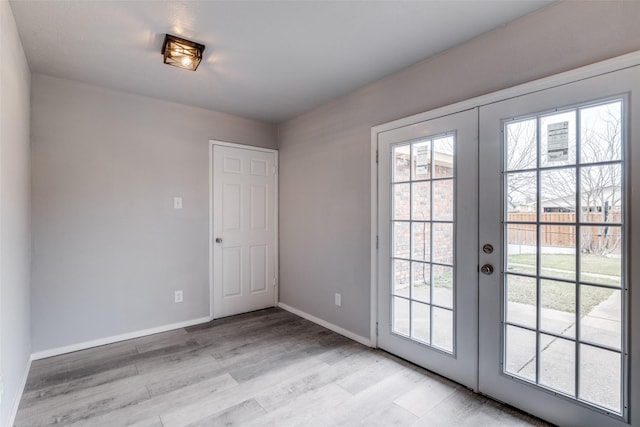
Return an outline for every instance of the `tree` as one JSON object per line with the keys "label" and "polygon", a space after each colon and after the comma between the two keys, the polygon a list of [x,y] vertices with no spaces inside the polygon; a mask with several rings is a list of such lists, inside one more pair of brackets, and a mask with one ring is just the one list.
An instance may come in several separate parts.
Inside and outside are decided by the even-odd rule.
{"label": "tree", "polygon": [[582,126],[581,164],[611,162],[581,168],[581,200],[583,215],[583,221],[602,223],[604,225],[591,227],[583,227],[581,251],[601,255],[605,255],[619,250],[621,242],[621,227],[611,227],[605,224],[616,224],[621,222],[622,204],[622,169],[621,164],[616,162],[622,159],[622,136],[621,131],[622,125],[621,102],[617,101],[612,103],[602,105],[582,110],[581,118]]}
{"label": "tree", "polygon": [[[505,126],[506,149],[507,153],[506,169],[509,171],[521,171],[536,168],[536,119],[530,119],[529,120],[513,122]],[[524,206],[530,206],[535,207],[536,197],[536,179],[535,172],[521,172],[508,175],[508,188],[505,199],[508,204],[508,212],[518,211]]]}
{"label": "tree", "polygon": [[[576,126],[576,115],[579,114],[580,129],[568,133],[569,159],[556,162],[558,166],[568,166],[541,170],[539,183],[535,170],[537,166],[537,156],[540,155],[543,166],[557,166],[547,159],[545,152],[537,154],[537,117],[505,124],[506,150],[507,154],[506,167],[508,174],[506,200],[509,213],[526,211],[526,206],[536,207],[537,192],[539,191],[542,212],[567,213],[567,223],[575,222],[576,206],[576,194],[580,194],[581,216],[579,220],[586,223],[593,222],[599,226],[582,226],[581,251],[601,255],[612,253],[620,249],[620,227],[607,225],[620,223],[622,195],[622,170],[620,162],[622,155],[622,138],[621,134],[622,118],[620,100],[540,118],[542,132],[547,132],[546,125],[567,120],[570,126]],[[580,136],[580,153],[576,153],[576,131]],[[546,135],[542,134],[542,147],[544,151]],[[575,165],[576,158],[580,164],[579,170]],[[580,185],[579,190],[577,175],[578,169]]]}

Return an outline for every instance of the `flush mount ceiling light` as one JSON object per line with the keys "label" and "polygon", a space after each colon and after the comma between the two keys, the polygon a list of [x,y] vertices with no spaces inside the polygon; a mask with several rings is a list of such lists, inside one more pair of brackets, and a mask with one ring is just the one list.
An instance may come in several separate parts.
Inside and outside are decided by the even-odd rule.
{"label": "flush mount ceiling light", "polygon": [[164,63],[189,70],[195,71],[202,59],[205,46],[201,44],[175,36],[168,34],[166,34],[161,53],[164,55]]}

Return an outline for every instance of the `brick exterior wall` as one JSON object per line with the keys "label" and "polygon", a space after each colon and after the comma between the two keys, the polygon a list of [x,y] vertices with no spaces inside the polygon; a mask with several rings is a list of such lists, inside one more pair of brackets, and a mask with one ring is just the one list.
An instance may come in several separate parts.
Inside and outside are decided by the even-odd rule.
{"label": "brick exterior wall", "polygon": [[[412,259],[413,263],[398,260],[394,262],[393,272],[396,289],[406,287],[410,284],[411,270],[412,263],[415,277],[414,283],[422,282],[422,276],[429,276],[429,264],[425,264],[418,261],[453,264],[454,248],[453,218],[454,212],[454,179],[438,179],[410,183],[393,184],[392,190],[394,203],[393,212],[393,251],[392,256],[407,259]],[[435,165],[435,177],[451,177],[453,172],[451,167]],[[398,162],[396,166],[396,176],[408,176],[408,173],[397,169],[408,168],[408,162]],[[413,236],[413,254],[410,246],[412,234]],[[449,222],[430,222],[433,220]],[[413,201],[413,211],[410,209]]]}

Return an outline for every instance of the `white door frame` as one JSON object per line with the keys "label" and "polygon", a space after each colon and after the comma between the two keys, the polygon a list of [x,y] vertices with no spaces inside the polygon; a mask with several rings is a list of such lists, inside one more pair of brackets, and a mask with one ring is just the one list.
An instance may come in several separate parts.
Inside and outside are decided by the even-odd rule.
{"label": "white door frame", "polygon": [[[640,71],[638,66],[511,99],[481,109],[480,139],[485,142],[485,149],[480,156],[480,189],[484,190],[479,209],[481,221],[480,242],[494,243],[495,251],[490,255],[481,254],[480,264],[487,262],[495,265],[497,272],[510,273],[507,260],[506,223],[513,225],[506,216],[505,210],[506,176],[514,171],[502,165],[507,138],[501,135],[512,119],[523,117],[538,119],[550,114],[561,114],[565,111],[576,111],[576,128],[580,122],[578,108],[603,102],[621,102],[621,131],[623,148],[620,166],[623,170],[622,193],[623,217],[620,222],[623,260],[628,264],[633,264],[633,236],[629,231],[632,226],[629,192],[638,182],[629,172],[638,176],[633,167],[640,165],[639,153],[632,146],[638,139],[640,109],[637,108],[640,91],[637,78]],[[479,382],[481,391],[529,412],[537,411],[537,415],[558,425],[577,425],[618,426],[627,424],[627,414],[634,409],[631,402],[638,402],[637,396],[624,401],[624,391],[620,397],[625,406],[621,413],[591,405],[576,392],[572,398],[544,387],[541,349],[539,353],[536,385],[520,380],[517,374],[512,376],[506,367],[508,351],[506,345],[509,341],[505,330],[515,323],[506,313],[506,299],[502,275],[480,275],[480,288],[486,291],[480,295],[480,315],[479,320],[481,343],[479,350]],[[638,337],[631,323],[639,319],[628,313],[627,304],[633,308],[628,289],[635,286],[623,272],[619,291],[625,307],[620,314],[623,320],[622,336],[631,341]],[[628,354],[637,361],[637,351],[623,344],[621,350],[623,381],[622,388],[633,388],[629,380]],[[581,379],[578,370],[583,372],[578,355],[570,352],[575,358],[574,387]],[[568,341],[575,345],[585,340],[579,332],[581,322],[575,317],[578,330]],[[552,164],[540,160],[533,168],[543,171]],[[549,330],[549,326],[539,326],[540,336]],[[582,164],[576,154],[576,176]],[[539,184],[536,192],[542,196],[545,191]],[[536,221],[536,229],[544,220],[541,215]],[[498,358],[506,366],[499,369],[496,362]],[[574,245],[576,258],[579,259],[579,248]],[[574,283],[577,290],[579,279],[577,275]],[[542,149],[537,149],[538,155],[544,156]],[[576,145],[585,139],[577,137]],[[566,162],[569,169],[574,166],[571,162]],[[632,406],[631,411],[626,408],[627,402]],[[581,226],[577,218],[576,231]],[[554,275],[536,271],[541,275]],[[626,270],[624,261],[621,270]],[[489,324],[497,327],[486,328]],[[567,393],[573,395],[573,389]]]}
{"label": "white door frame", "polygon": [[[474,364],[477,332],[474,324],[477,317],[477,272],[472,264],[477,264],[477,225],[474,221],[477,216],[477,187],[474,183],[478,174],[477,167],[477,149],[478,109],[470,109],[458,113],[400,128],[379,135],[378,144],[380,170],[379,215],[382,223],[379,238],[379,275],[386,278],[378,289],[379,315],[377,345],[421,366],[428,366],[435,372],[452,379],[472,389],[477,390],[477,365]],[[454,145],[452,154],[453,164],[451,176],[438,177],[435,171],[428,177],[417,177],[412,173],[409,182],[420,182],[433,185],[443,178],[450,180],[452,186],[451,199],[453,211],[451,218],[439,218],[452,226],[451,242],[453,251],[450,260],[439,260],[434,256],[435,246],[430,242],[432,257],[420,258],[433,268],[440,262],[451,267],[453,275],[453,292],[450,309],[453,314],[452,333],[452,347],[448,349],[434,345],[439,327],[432,327],[428,345],[415,340],[414,331],[407,337],[395,330],[395,321],[388,318],[394,311],[391,307],[395,292],[389,292],[389,284],[393,275],[391,265],[380,261],[398,257],[393,248],[395,218],[388,206],[392,205],[395,197],[391,186],[407,184],[394,184],[397,180],[389,167],[394,161],[394,148],[431,140],[432,159],[436,158],[437,146],[435,141],[445,136],[450,137]],[[432,213],[424,224],[435,226],[439,221],[432,216],[435,209],[435,204],[431,208]],[[430,307],[430,313],[438,311],[436,299],[430,299],[425,307]],[[409,301],[411,306],[425,302],[411,293]],[[410,259],[413,267],[418,258],[411,252],[406,258]],[[402,218],[413,224],[420,223],[411,213],[410,218]],[[414,241],[413,231],[410,231],[410,240]],[[416,321],[409,315],[411,326]],[[433,240],[435,233],[434,229],[430,233]]]}
{"label": "white door frame", "polygon": [[[631,53],[523,84],[513,87],[393,121],[375,126],[371,130],[370,158],[371,162],[371,191],[370,268],[371,281],[370,286],[370,334],[372,344],[377,347],[378,287],[387,285],[379,282],[378,271],[378,192],[378,133],[455,113],[472,108],[479,108],[493,103],[593,77],[630,67],[640,65],[640,51]],[[640,292],[631,292],[628,303],[631,311],[629,322],[629,338],[631,342],[631,370],[628,383],[632,401],[637,401],[637,394],[632,393],[640,393],[640,348],[638,332],[632,332],[640,330],[640,314],[633,314],[633,308],[640,308]],[[638,225],[630,224],[631,233],[628,249],[629,254],[640,253],[640,241],[632,235],[637,232]],[[640,182],[640,164],[632,164],[627,179],[631,182]],[[630,408],[629,415],[633,425],[640,426],[640,404]],[[637,216],[640,212],[640,197],[631,198],[629,205],[629,212]],[[640,268],[631,268],[628,278],[629,283],[640,283]],[[634,149],[630,140],[630,150]],[[632,258],[628,263],[633,266]]]}
{"label": "white door frame", "polygon": [[278,226],[279,222],[278,215],[278,173],[279,168],[278,161],[278,150],[236,143],[227,142],[218,140],[209,140],[209,290],[210,320],[214,320],[214,312],[213,297],[214,293],[213,270],[213,245],[214,241],[213,228],[213,152],[214,146],[221,146],[254,151],[272,153],[275,155],[275,165],[276,169],[275,180],[275,239],[274,251],[275,264],[274,269],[276,284],[274,306],[278,306],[279,292],[279,258],[278,245],[279,237]]}

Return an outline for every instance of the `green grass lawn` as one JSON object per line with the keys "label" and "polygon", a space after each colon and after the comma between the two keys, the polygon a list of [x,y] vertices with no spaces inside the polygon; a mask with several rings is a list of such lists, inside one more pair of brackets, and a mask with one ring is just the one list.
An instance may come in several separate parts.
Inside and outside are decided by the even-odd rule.
{"label": "green grass lawn", "polygon": [[[581,254],[581,267],[583,273],[591,273],[615,276],[620,276],[621,270],[620,259],[588,254]],[[575,271],[575,256],[570,254],[541,254],[542,267],[553,268],[572,271]],[[508,257],[510,263],[524,264],[532,266],[535,266],[536,258],[536,254],[515,254]]]}
{"label": "green grass lawn", "polygon": [[[582,254],[581,266],[583,279],[597,283],[620,285],[619,279],[621,266],[619,259],[587,254]],[[576,313],[575,284],[550,280],[541,280],[542,307],[572,313]],[[542,274],[551,277],[575,280],[575,256],[570,254],[542,254]],[[508,275],[508,297],[509,301],[532,305],[536,305],[536,290],[535,279],[512,275]],[[594,286],[582,285],[581,290],[581,315],[587,314],[597,305],[611,296],[613,290]],[[509,256],[509,263],[520,264],[515,271],[535,274],[536,254],[518,254]],[[443,272],[433,277],[433,286],[452,289],[452,274],[448,272]],[[429,286],[425,283],[413,283],[415,287]],[[609,275],[614,277],[608,278],[601,275]]]}
{"label": "green grass lawn", "polygon": [[[606,284],[620,284],[621,265],[619,259],[587,254],[582,254],[581,264],[583,280]],[[543,307],[571,313],[575,313],[575,285],[547,280],[542,280],[541,285],[541,298]],[[575,256],[570,254],[541,254],[541,261],[542,275],[575,280]],[[536,293],[535,280],[509,275],[508,297],[510,301],[533,305],[536,303]],[[581,310],[583,315],[588,313],[597,305],[606,299],[612,294],[613,290],[591,286],[581,286]],[[535,274],[536,254],[518,254],[509,256],[508,263],[521,264],[515,270]],[[608,275],[613,277],[604,277],[600,275]]]}
{"label": "green grass lawn", "polygon": [[[576,313],[575,294],[575,286],[569,283],[545,280],[541,281],[542,303],[542,307],[572,313]],[[509,301],[532,305],[536,305],[536,292],[535,279],[526,278],[521,276],[509,275],[507,289]],[[614,291],[610,289],[591,286],[582,286],[581,291],[581,314],[584,315],[588,313],[597,305],[608,298]]]}
{"label": "green grass lawn", "polygon": [[453,279],[452,273],[448,272],[445,272],[438,275],[434,275],[433,281],[435,287],[443,287],[448,289],[452,289],[452,285]]}
{"label": "green grass lawn", "polygon": [[[434,274],[433,281],[433,287],[452,289],[453,287],[453,274],[449,271],[445,271],[438,274]],[[420,277],[416,278],[418,279],[414,279],[414,287],[418,287],[429,286],[429,277],[426,278],[428,282],[426,282]]]}

